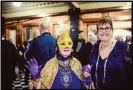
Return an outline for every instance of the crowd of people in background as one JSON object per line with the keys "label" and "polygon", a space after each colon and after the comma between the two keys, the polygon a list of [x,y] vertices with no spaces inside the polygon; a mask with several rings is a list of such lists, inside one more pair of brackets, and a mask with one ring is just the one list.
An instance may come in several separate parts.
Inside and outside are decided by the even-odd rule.
{"label": "crowd of people in background", "polygon": [[[97,25],[97,38],[93,37],[87,42],[86,43],[82,36],[83,31],[79,31],[79,36],[75,42],[73,42],[73,47],[69,47],[73,49],[71,52],[73,56],[71,57],[74,57],[80,62],[82,66],[86,66],[85,67],[86,72],[91,74],[91,78],[87,79],[87,83],[93,82],[96,89],[107,88],[129,88],[132,81],[131,82],[132,76],[132,72],[131,67],[132,61],[131,57],[132,49],[131,51],[132,38],[131,36],[127,36],[125,42],[121,36],[114,38],[118,41],[113,41],[112,38],[113,27],[112,22],[109,18],[104,18],[100,20],[100,21]],[[2,90],[7,90],[11,89],[12,85],[12,81],[13,81],[16,74],[15,75],[14,69],[15,71],[15,66],[19,66],[20,72],[25,72],[26,74],[25,81],[28,85],[29,75],[31,72],[33,79],[37,79],[40,78],[40,74],[41,70],[49,67],[45,67],[45,65],[50,60],[55,57],[55,55],[59,54],[64,55],[60,52],[62,51],[55,52],[58,50],[66,43],[60,43],[63,45],[61,46],[56,42],[61,39],[58,39],[54,38],[49,32],[48,27],[48,23],[44,22],[39,25],[40,35],[41,33],[41,35],[29,41],[24,41],[23,44],[15,48],[15,47],[12,42],[12,40],[5,40],[4,37],[4,33],[3,31],[2,38],[2,68],[2,75],[4,78],[2,78]],[[39,73],[35,72],[31,66],[36,63],[37,61],[38,66],[37,71],[39,68]],[[62,60],[66,60],[66,58],[60,56],[54,59],[62,58]],[[76,76],[71,75],[73,79],[74,78],[78,76],[79,71],[78,71]],[[51,88],[59,88],[53,85],[52,84]],[[92,66],[91,70],[88,66],[85,65],[92,65]],[[32,89],[38,86],[34,86],[34,82],[33,85]],[[55,77],[55,81],[54,83],[58,82]],[[36,61],[35,63],[34,59],[32,62],[33,57]],[[58,86],[62,89],[64,87]],[[8,80],[5,81],[4,77]],[[75,88],[79,88],[78,89],[82,87],[83,86]],[[29,66],[24,66],[27,64]],[[9,68],[6,67],[8,66]],[[46,87],[47,89],[47,84]]]}

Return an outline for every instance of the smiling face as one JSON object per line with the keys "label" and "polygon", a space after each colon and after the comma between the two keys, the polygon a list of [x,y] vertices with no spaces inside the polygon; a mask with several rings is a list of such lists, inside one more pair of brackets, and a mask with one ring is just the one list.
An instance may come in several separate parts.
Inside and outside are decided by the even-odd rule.
{"label": "smiling face", "polygon": [[71,54],[72,50],[72,48],[59,48],[59,51],[62,56],[67,57]]}
{"label": "smiling face", "polygon": [[66,32],[62,32],[62,33],[57,40],[57,46],[58,44],[60,54],[65,57],[69,56],[71,54],[72,50],[73,43],[68,33]]}
{"label": "smiling face", "polygon": [[105,24],[100,24],[98,27],[98,38],[102,41],[107,41],[111,39],[113,34],[111,25],[108,23],[103,23]]}
{"label": "smiling face", "polygon": [[72,50],[72,48],[73,44],[71,40],[67,38],[64,39],[59,42],[58,43],[59,50],[61,55],[65,57],[69,56],[71,54]]}

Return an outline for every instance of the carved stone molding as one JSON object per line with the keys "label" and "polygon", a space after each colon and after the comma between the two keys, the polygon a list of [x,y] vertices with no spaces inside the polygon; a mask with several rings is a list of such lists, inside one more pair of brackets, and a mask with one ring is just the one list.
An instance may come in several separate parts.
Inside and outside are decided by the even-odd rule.
{"label": "carved stone molding", "polygon": [[7,13],[21,11],[34,9],[45,8],[53,7],[63,5],[65,4],[62,2],[32,2],[34,3],[28,2],[22,2],[22,5],[20,7],[16,7],[12,5],[12,2],[8,3],[10,2],[5,3],[7,2],[3,2],[2,5],[2,13]]}

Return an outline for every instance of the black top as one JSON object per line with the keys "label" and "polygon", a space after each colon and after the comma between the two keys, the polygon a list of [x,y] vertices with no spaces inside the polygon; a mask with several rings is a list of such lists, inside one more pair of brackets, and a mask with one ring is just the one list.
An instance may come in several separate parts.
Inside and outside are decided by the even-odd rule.
{"label": "black top", "polygon": [[[105,81],[104,88],[129,88],[130,86],[130,82],[131,78],[128,78],[131,76],[129,70],[129,69],[133,69],[131,67],[127,67],[130,66],[130,63],[127,62],[131,59],[128,60],[126,59],[131,57],[127,55],[127,53],[129,54],[132,52],[128,52],[127,49],[127,43],[121,41],[117,41],[113,49],[109,55],[108,60],[106,64],[106,72]],[[96,84],[96,79],[95,75],[96,69],[96,64],[99,53],[99,44],[101,43],[98,43],[94,45],[91,52],[90,64],[93,65],[91,72],[91,74],[94,84]],[[99,83],[101,83],[102,78],[103,79],[102,75],[103,77],[103,67],[104,61],[100,60],[99,65],[98,65],[100,70],[99,71],[98,75],[100,79]]]}
{"label": "black top", "polygon": [[99,88],[103,88],[104,87],[103,82],[104,70],[104,66],[106,58],[104,59],[101,58],[101,55],[99,58],[97,72],[97,84]]}
{"label": "black top", "polygon": [[13,79],[15,78],[15,66],[18,59],[18,55],[16,49],[14,45],[8,41],[4,40],[2,40],[1,43],[1,78],[2,86],[2,90],[11,90],[12,86]]}

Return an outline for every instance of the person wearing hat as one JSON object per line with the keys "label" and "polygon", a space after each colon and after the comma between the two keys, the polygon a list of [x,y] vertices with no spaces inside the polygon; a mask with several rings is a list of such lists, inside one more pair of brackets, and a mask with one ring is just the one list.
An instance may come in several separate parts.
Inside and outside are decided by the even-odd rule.
{"label": "person wearing hat", "polygon": [[76,41],[74,43],[73,47],[74,53],[74,57],[78,59],[82,65],[86,65],[86,61],[82,58],[85,57],[82,55],[84,55],[83,51],[84,53],[85,40],[84,40],[82,35],[83,31],[78,31],[78,37]]}
{"label": "person wearing hat", "polygon": [[38,66],[36,59],[29,60],[26,66],[31,72],[32,76],[33,76],[33,80],[29,83],[29,88],[32,89],[67,89],[82,89],[86,87],[87,88],[91,88],[93,85],[90,75],[89,76],[87,72],[90,72],[91,68],[90,66],[81,68],[83,67],[82,66],[81,63],[75,58],[74,58],[72,54],[73,50],[72,48],[73,44],[73,43],[69,35],[66,31],[64,31],[58,36],[57,41],[57,48],[55,57],[48,61],[41,71],[40,70],[41,66]]}

